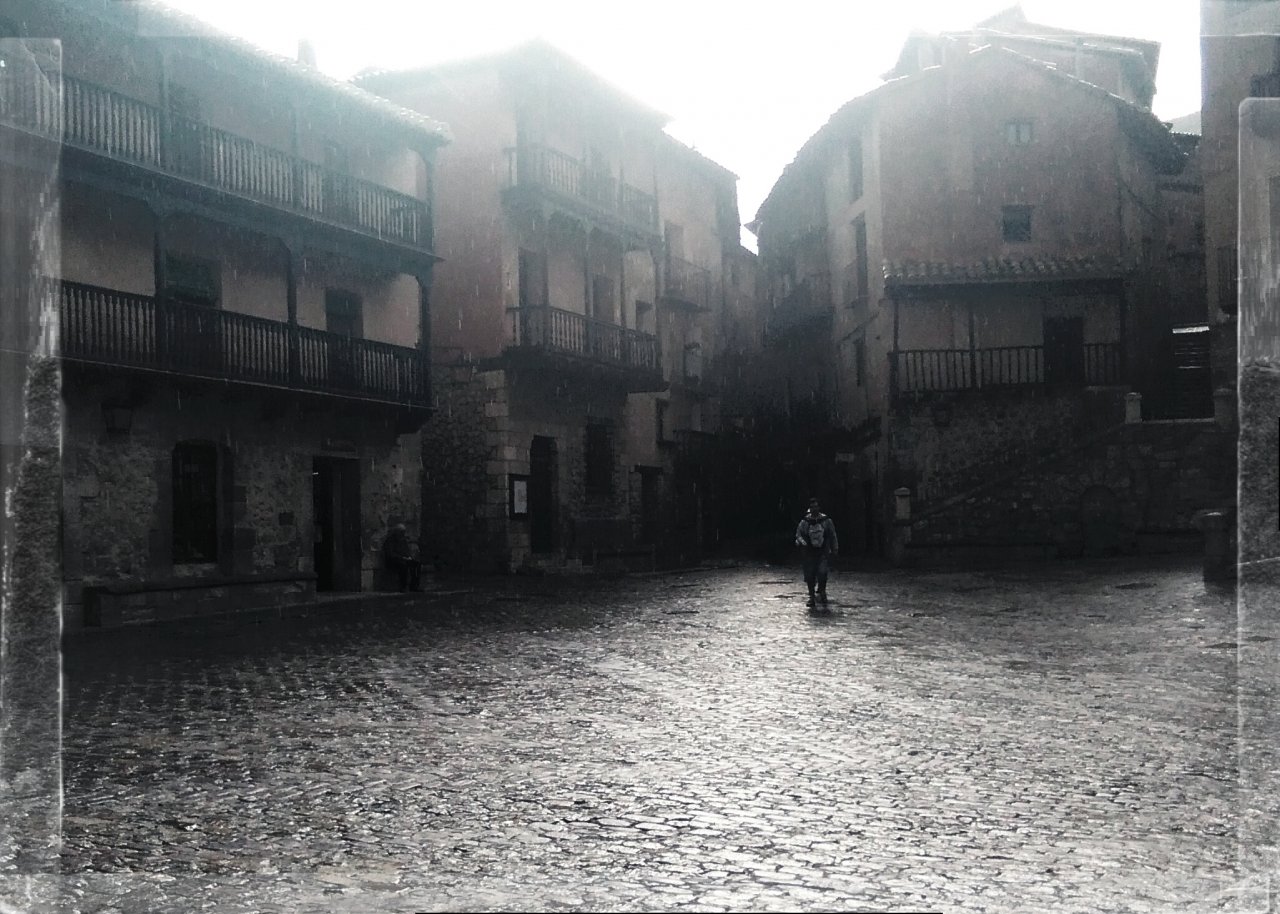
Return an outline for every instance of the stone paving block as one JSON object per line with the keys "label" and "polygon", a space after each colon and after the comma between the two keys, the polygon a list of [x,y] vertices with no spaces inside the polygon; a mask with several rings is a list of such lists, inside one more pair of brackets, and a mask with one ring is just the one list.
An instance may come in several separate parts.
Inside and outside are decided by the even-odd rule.
{"label": "stone paving block", "polygon": [[1234,606],[1230,593],[1206,590],[1198,563],[1107,561],[992,572],[833,574],[833,615],[810,616],[797,570],[753,566],[591,583],[511,578],[357,617],[261,623],[200,638],[134,633],[71,648],[67,655],[63,874],[98,879],[104,906],[144,900],[158,910],[220,910],[363,911],[585,909],[632,910],[1161,910],[1171,896],[1198,911],[1200,878],[1235,878],[1236,651]]}

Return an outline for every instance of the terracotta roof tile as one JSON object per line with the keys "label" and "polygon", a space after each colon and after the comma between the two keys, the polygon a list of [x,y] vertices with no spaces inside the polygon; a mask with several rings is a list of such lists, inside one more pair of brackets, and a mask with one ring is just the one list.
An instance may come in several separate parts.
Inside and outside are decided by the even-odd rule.
{"label": "terracotta roof tile", "polygon": [[980,261],[965,263],[913,260],[887,261],[882,265],[886,284],[899,286],[910,285],[955,284],[986,282],[1029,281],[1118,278],[1126,275],[1126,269],[1117,259],[1090,255],[1041,255],[1019,258],[987,258]]}

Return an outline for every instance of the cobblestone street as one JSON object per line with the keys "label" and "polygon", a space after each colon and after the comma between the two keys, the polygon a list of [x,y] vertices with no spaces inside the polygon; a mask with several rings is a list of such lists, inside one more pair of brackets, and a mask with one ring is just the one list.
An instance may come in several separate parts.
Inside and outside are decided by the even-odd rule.
{"label": "cobblestone street", "polygon": [[1194,561],[1062,563],[991,572],[834,574],[830,616],[808,614],[798,570],[751,566],[567,586],[525,579],[497,589],[428,594],[416,605],[347,620],[337,615],[158,635],[117,634],[75,643],[66,655],[64,911],[776,910],[1111,911],[1223,910],[1236,856],[1236,611],[1231,591],[1206,590]]}

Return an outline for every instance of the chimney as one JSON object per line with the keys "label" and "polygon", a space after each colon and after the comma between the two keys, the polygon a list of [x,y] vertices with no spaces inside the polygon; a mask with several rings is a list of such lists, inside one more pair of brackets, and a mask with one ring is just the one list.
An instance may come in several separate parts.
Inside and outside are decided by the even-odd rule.
{"label": "chimney", "polygon": [[299,39],[298,46],[297,59],[300,64],[312,69],[317,69],[315,46],[309,39]]}

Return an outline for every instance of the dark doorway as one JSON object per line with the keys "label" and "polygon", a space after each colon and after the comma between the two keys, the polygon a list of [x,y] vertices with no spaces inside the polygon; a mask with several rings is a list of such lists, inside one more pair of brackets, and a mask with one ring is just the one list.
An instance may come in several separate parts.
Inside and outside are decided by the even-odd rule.
{"label": "dark doorway", "polygon": [[862,504],[861,509],[863,524],[863,552],[870,554],[876,553],[878,549],[876,541],[876,521],[875,484],[873,480],[863,480],[861,485],[862,495]]}
{"label": "dark doorway", "polygon": [[361,591],[361,528],[359,463],[357,459],[318,457],[313,460],[314,556],[318,591]]}
{"label": "dark doorway", "polygon": [[175,348],[171,355],[185,369],[197,372],[221,373],[223,366],[222,314],[220,309],[221,283],[220,264],[216,261],[165,252],[165,283],[162,296],[165,302],[176,307],[164,311],[162,320],[167,321],[171,330],[169,344]]}
{"label": "dark doorway", "polygon": [[1213,416],[1213,401],[1210,368],[1210,328],[1205,324],[1172,327],[1170,347],[1171,357],[1171,381],[1166,395],[1170,401],[1167,406],[1168,418],[1199,418]]}
{"label": "dark doorway", "polygon": [[1050,387],[1059,388],[1082,387],[1085,382],[1083,317],[1046,317],[1043,323],[1044,345],[1044,367],[1045,381]]}
{"label": "dark doorway", "polygon": [[535,553],[546,553],[556,550],[556,497],[557,456],[555,438],[535,436],[532,441],[530,451],[529,503],[531,551]]}
{"label": "dark doorway", "polygon": [[209,160],[213,135],[204,125],[202,107],[198,95],[186,87],[170,84],[168,91],[168,109],[170,124],[169,144],[166,148],[169,165],[184,175],[205,179],[209,178]]}
{"label": "dark doorway", "polygon": [[651,545],[657,542],[660,522],[659,511],[660,502],[659,495],[661,478],[654,469],[641,468],[640,477],[641,486],[640,499],[641,524],[640,529],[640,544]]}
{"label": "dark doorway", "polygon": [[324,151],[324,166],[322,182],[323,208],[325,215],[339,221],[353,221],[356,215],[354,201],[354,183],[350,175],[351,169],[350,156],[346,148],[334,142],[327,142]]}
{"label": "dark doorway", "polygon": [[346,390],[357,389],[360,376],[355,341],[362,337],[362,311],[360,298],[356,294],[335,289],[327,289],[325,296],[326,330],[330,335],[328,339],[328,383],[335,388]]}
{"label": "dark doorway", "polygon": [[519,253],[518,291],[520,307],[524,308],[545,306],[548,298],[546,260],[545,253],[521,249]]}

